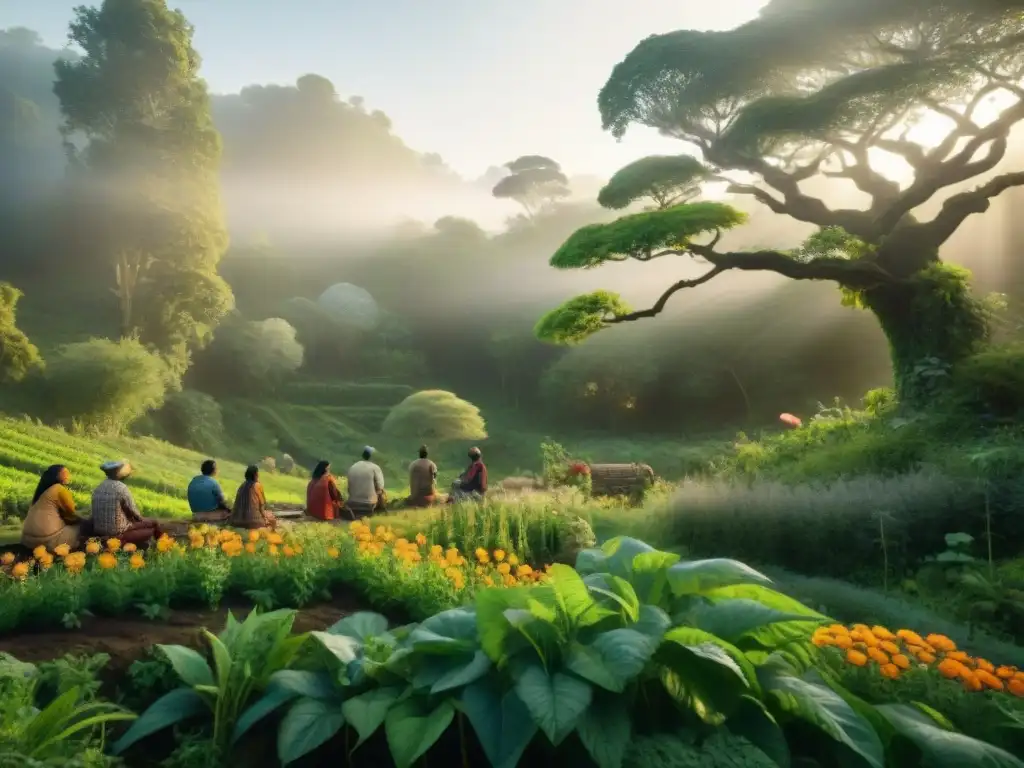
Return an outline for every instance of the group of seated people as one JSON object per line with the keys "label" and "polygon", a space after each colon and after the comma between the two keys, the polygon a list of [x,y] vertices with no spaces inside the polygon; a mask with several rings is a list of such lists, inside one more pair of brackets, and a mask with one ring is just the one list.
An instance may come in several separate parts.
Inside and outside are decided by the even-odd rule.
{"label": "group of seated people", "polygon": [[[143,547],[164,534],[158,521],[143,517],[125,480],[132,474],[131,464],[123,459],[104,463],[101,468],[106,477],[92,493],[91,517],[83,518],[78,515],[69,487],[71,476],[66,466],[52,465],[42,473],[22,529],[21,544],[30,549],[42,546],[51,551],[62,544],[78,550],[91,537],[114,538]],[[388,509],[382,468],[372,461],[375,448],[366,445],[361,458],[347,471],[348,499],[343,498],[328,461],[318,461],[307,487],[305,515],[326,521],[344,518],[355,520]],[[187,495],[194,522],[223,524],[244,529],[275,528],[278,521],[269,509],[257,466],[249,466],[230,506],[217,479],[217,463],[207,459],[188,486]],[[436,485],[438,471],[426,446],[420,446],[419,457],[409,465],[410,495],[406,503],[413,507],[428,507],[441,501]],[[487,490],[487,472],[479,447],[469,450],[470,466],[453,484],[447,501],[451,503],[482,498]]]}

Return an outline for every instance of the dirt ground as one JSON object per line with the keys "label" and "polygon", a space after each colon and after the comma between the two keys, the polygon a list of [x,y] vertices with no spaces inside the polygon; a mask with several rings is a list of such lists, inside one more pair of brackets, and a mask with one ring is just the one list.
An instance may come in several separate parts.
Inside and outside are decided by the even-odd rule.
{"label": "dirt ground", "polygon": [[[104,617],[84,617],[80,629],[18,634],[0,639],[0,651],[8,653],[22,661],[35,662],[54,660],[66,654],[87,655],[106,652],[111,658],[103,676],[120,676],[136,660],[142,658],[148,649],[155,644],[177,644],[199,647],[201,629],[205,628],[217,633],[223,626],[229,609],[241,620],[251,609],[251,604],[241,601],[227,601],[217,610],[173,610],[166,621],[151,621],[141,617],[108,618]],[[299,610],[294,626],[296,632],[325,629],[344,616],[364,608],[352,594],[343,593],[333,596],[331,601]]]}

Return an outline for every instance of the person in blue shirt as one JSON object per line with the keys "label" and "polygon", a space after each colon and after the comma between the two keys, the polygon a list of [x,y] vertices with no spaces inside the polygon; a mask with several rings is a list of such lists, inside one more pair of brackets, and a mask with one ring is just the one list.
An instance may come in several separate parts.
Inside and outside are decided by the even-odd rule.
{"label": "person in blue shirt", "polygon": [[193,478],[188,487],[187,495],[194,522],[222,522],[230,516],[231,510],[224,496],[221,486],[215,478],[217,471],[217,466],[215,461],[208,459],[201,464],[201,474]]}

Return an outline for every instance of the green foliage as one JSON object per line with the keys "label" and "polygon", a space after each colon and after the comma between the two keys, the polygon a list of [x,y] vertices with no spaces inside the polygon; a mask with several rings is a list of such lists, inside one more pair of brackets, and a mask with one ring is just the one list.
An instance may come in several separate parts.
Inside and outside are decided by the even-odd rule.
{"label": "green foliage", "polygon": [[88,430],[111,434],[120,433],[134,421],[148,412],[161,406],[172,381],[167,366],[162,359],[148,350],[138,340],[128,339],[117,342],[104,339],[95,339],[65,346],[53,356],[46,372],[48,403],[47,416],[57,421],[80,425]]}
{"label": "green foliage", "polygon": [[343,328],[348,328],[358,331],[370,331],[376,328],[381,320],[381,313],[377,303],[369,292],[358,286],[348,283],[338,283],[327,288],[317,301],[317,305],[336,323]]}
{"label": "green foliage", "polygon": [[565,302],[562,306],[547,313],[538,321],[534,332],[538,339],[558,344],[576,344],[586,339],[606,326],[609,319],[627,314],[632,310],[616,293],[600,290],[584,295],[578,296]]}
{"label": "green foliage", "polygon": [[450,392],[439,390],[424,390],[411,395],[392,409],[381,428],[382,432],[392,436],[431,441],[477,440],[487,437],[486,426],[478,408]]}
{"label": "green foliage", "polygon": [[415,392],[414,388],[406,384],[321,381],[302,380],[289,383],[283,387],[282,394],[289,402],[305,405],[364,407],[384,407],[391,408]]}
{"label": "green foliage", "polygon": [[20,382],[33,371],[42,368],[43,362],[38,350],[23,332],[18,329],[15,321],[17,304],[22,295],[20,291],[8,283],[0,281],[0,383],[13,383]]}
{"label": "green foliage", "polygon": [[237,396],[266,394],[275,391],[280,384],[297,371],[303,362],[303,348],[296,338],[296,329],[285,320],[276,317],[260,321],[247,321],[239,315],[218,327],[212,343],[196,361],[196,376],[203,386],[213,392]]}
{"label": "green foliage", "polygon": [[700,184],[710,176],[710,170],[693,156],[684,154],[671,156],[649,156],[633,162],[616,172],[598,194],[598,202],[603,208],[622,209],[644,198],[650,198],[659,209],[664,209],[696,197],[700,192]]}
{"label": "green foliage", "polygon": [[610,261],[622,261],[630,257],[644,262],[654,257],[664,250],[685,252],[691,241],[703,235],[733,228],[746,220],[746,214],[726,204],[710,202],[677,205],[663,210],[650,211],[623,216],[608,224],[593,224],[582,228],[569,237],[550,259],[550,266],[560,269],[569,269],[595,267]]}
{"label": "green foliage", "polygon": [[173,444],[194,450],[206,452],[216,452],[223,447],[225,431],[221,406],[213,397],[205,393],[192,390],[170,393],[162,407],[151,416],[159,426],[161,435]]}
{"label": "green foliage", "polygon": [[1007,345],[986,348],[958,362],[952,372],[952,394],[958,407],[967,409],[971,412],[985,414],[1001,418],[1012,418],[1018,415],[1024,407],[1024,349],[1019,345]]}
{"label": "green foliage", "polygon": [[569,196],[568,180],[557,162],[549,158],[541,156],[523,156],[504,165],[511,174],[500,180],[494,187],[491,193],[497,198],[506,198],[514,200],[524,208],[528,217],[534,217],[554,201]]}
{"label": "green foliage", "polygon": [[162,0],[123,3],[109,0],[96,8],[80,7],[70,27],[69,39],[85,52],[81,58],[57,60],[55,89],[64,119],[63,133],[78,140],[66,145],[74,150],[77,171],[106,195],[102,209],[92,212],[96,252],[113,259],[123,335],[138,331],[145,342],[154,344],[185,367],[188,348],[201,344],[232,303],[230,289],[216,273],[217,263],[228,245],[219,195],[220,138],[212,122],[206,84],[198,75],[200,58],[192,46],[193,29],[180,12],[170,10]]}
{"label": "green foliage", "polygon": [[800,247],[793,251],[793,257],[800,261],[809,262],[818,259],[858,259],[863,258],[871,254],[874,249],[861,240],[851,235],[840,227],[832,226],[821,228],[805,240]]}

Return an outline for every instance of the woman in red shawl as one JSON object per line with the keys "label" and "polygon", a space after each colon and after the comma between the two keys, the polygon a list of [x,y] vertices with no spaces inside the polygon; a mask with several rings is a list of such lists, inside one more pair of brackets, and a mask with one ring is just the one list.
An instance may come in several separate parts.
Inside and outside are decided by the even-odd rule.
{"label": "woman in red shawl", "polygon": [[307,488],[306,514],[311,517],[326,521],[336,519],[343,504],[343,500],[335,479],[330,472],[330,463],[322,460],[316,465]]}

